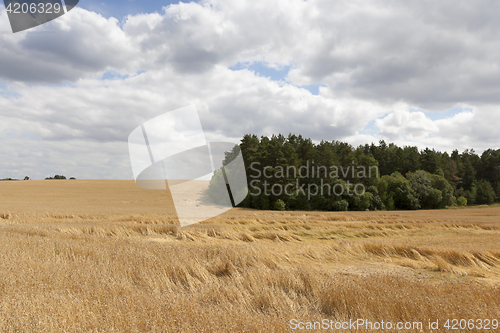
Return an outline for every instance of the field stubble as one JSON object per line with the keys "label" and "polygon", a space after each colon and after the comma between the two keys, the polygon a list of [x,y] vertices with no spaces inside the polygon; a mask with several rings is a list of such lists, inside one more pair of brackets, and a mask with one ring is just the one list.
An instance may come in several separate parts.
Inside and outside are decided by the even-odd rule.
{"label": "field stubble", "polygon": [[290,320],[310,321],[362,319],[394,322],[457,319],[500,319],[500,208],[404,212],[356,212],[334,213],[308,212],[277,212],[236,209],[202,223],[183,228],[176,224],[168,194],[164,191],[142,190],[129,181],[27,181],[0,183],[0,330],[6,332],[164,332],[283,332],[290,331]]}

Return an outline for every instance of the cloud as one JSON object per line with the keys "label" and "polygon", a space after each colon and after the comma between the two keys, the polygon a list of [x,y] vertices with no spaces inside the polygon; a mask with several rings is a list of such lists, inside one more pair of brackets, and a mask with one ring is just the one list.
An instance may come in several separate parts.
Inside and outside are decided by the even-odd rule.
{"label": "cloud", "polygon": [[87,140],[67,140],[57,141],[43,140],[30,132],[36,128],[36,123],[19,119],[0,116],[0,141],[2,146],[0,164],[1,177],[23,178],[27,176],[33,179],[40,179],[57,174],[62,174],[68,177],[75,176],[81,179],[104,179],[108,178],[131,179],[132,173],[126,152],[127,142],[95,142]]}
{"label": "cloud", "polygon": [[[122,80],[101,80],[97,78],[82,79],[72,85],[51,86],[39,85],[34,86],[14,85],[18,95],[7,98],[0,98],[0,107],[3,117],[2,123],[11,124],[0,131],[7,134],[0,141],[11,148],[2,152],[3,156],[9,156],[20,165],[40,166],[41,170],[69,170],[74,175],[93,174],[81,165],[100,165],[96,159],[100,156],[102,162],[109,160],[99,147],[115,147],[114,155],[121,164],[120,168],[101,168],[98,172],[99,177],[112,178],[130,178],[127,146],[123,144],[131,131],[142,123],[156,116],[192,103],[197,105],[205,131],[215,141],[238,141],[246,133],[262,135],[297,133],[318,140],[325,139],[329,140],[340,139],[364,125],[365,120],[359,114],[376,115],[385,109],[355,100],[333,100],[326,97],[312,95],[309,91],[284,83],[278,83],[256,75],[248,70],[234,71],[218,65],[202,77],[186,80],[185,75],[171,69],[148,72]],[[28,146],[30,151],[22,156],[13,153]],[[28,168],[16,168],[18,173],[26,173]],[[34,177],[42,171],[37,170],[28,174]],[[85,142],[96,150],[86,149]],[[43,155],[33,154],[32,148]]]}
{"label": "cloud", "polygon": [[[28,83],[47,83],[58,84],[64,82],[73,82],[85,77],[110,69],[125,71],[134,68],[138,53],[114,18],[106,19],[95,13],[86,11],[77,7],[69,13],[53,21],[23,33],[15,34],[0,34],[0,80]],[[6,13],[3,9],[0,13],[2,20],[6,19]]]}
{"label": "cloud", "polygon": [[84,78],[70,85],[11,85],[18,95],[0,99],[0,107],[3,115],[35,124],[29,133],[45,140],[89,140],[103,142],[121,141],[139,124],[162,113],[190,104],[197,104],[206,130],[213,133],[222,132],[226,137],[239,138],[246,133],[256,133],[260,135],[270,135],[276,133],[299,133],[314,139],[339,139],[364,126],[366,120],[358,115],[373,117],[385,112],[382,106],[357,100],[344,99],[334,100],[328,97],[312,95],[308,90],[285,83],[275,82],[246,70],[234,71],[219,65],[202,75],[187,75],[169,67],[154,71],[150,71],[124,79],[114,80],[102,80],[97,77]]}
{"label": "cloud", "polygon": [[290,74],[291,81],[302,84],[315,83],[324,83],[339,96],[346,95],[359,98],[392,101],[402,100],[428,108],[442,108],[460,102],[498,102],[500,41],[494,36],[500,24],[497,19],[500,9],[498,4],[487,1],[472,3],[464,1],[453,2],[449,1],[432,2],[428,1],[370,1],[364,2],[348,1],[313,1],[311,5],[322,9],[315,21],[315,25],[320,25],[323,31],[321,42],[316,45],[309,45],[307,54]]}
{"label": "cloud", "polygon": [[[197,3],[182,3],[165,7],[162,13],[129,15],[122,22],[79,8],[50,23],[21,34],[0,34],[0,119],[0,139],[3,147],[1,170],[24,173],[37,166],[49,170],[69,166],[71,172],[108,178],[130,178],[126,141],[129,133],[141,123],[165,112],[192,104],[197,106],[209,136],[237,140],[246,133],[261,135],[297,133],[315,140],[343,140],[357,144],[383,139],[401,144],[435,147],[448,150],[474,147],[480,149],[498,146],[498,106],[500,43],[496,36],[500,6],[493,2],[470,3],[465,1],[430,2],[293,0],[251,1],[207,0]],[[291,68],[284,80],[276,82],[246,69],[230,70],[235,64],[265,63],[269,68]],[[440,120],[431,120],[427,111],[445,111],[458,105],[471,109]],[[317,97],[300,86],[321,83]],[[0,30],[6,16],[5,10],[0,9]],[[363,132],[368,123],[375,133]]]}
{"label": "cloud", "polygon": [[473,149],[480,153],[489,148],[498,149],[500,138],[500,133],[494,129],[500,118],[498,105],[483,105],[479,106],[463,105],[455,108],[459,110],[452,116],[437,120],[430,119],[426,112],[412,110],[412,108],[401,106],[384,116],[374,120],[376,132],[369,134],[358,132],[354,135],[344,138],[349,142],[356,144],[363,144],[367,142],[377,142],[382,139],[388,142],[393,142],[401,146],[407,145],[416,146],[422,149],[429,147],[442,151],[450,152],[455,149],[462,151],[466,149]]}
{"label": "cloud", "polygon": [[410,139],[423,139],[428,137],[433,134],[438,133],[438,128],[434,122],[426,116],[423,112],[419,111],[412,112],[405,109],[399,109],[389,114],[383,118],[375,120],[375,123],[379,130],[381,135],[390,139],[391,140],[396,140],[402,137]]}

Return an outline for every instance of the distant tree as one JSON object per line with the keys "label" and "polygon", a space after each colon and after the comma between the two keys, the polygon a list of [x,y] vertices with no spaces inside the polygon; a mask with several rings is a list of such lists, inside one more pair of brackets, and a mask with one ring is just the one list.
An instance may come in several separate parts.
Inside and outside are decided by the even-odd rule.
{"label": "distant tree", "polygon": [[335,211],[347,211],[349,207],[349,203],[345,200],[342,200],[334,202],[333,209]]}
{"label": "distant tree", "polygon": [[276,200],[273,205],[274,210],[283,211],[287,210],[286,209],[286,205],[284,201],[280,199]]}
{"label": "distant tree", "polygon": [[460,196],[457,200],[458,207],[459,206],[467,206],[467,200],[464,196]]}
{"label": "distant tree", "polygon": [[437,190],[441,192],[441,200],[437,204],[437,208],[444,208],[447,206],[451,206],[455,204],[455,198],[453,194],[454,193],[453,188],[450,184],[442,175],[437,174],[435,175],[431,175],[432,183],[432,187]]}
{"label": "distant tree", "polygon": [[71,177],[68,179],[72,180],[76,180],[76,178],[75,177]]}
{"label": "distant tree", "polygon": [[415,147],[405,146],[403,152],[403,159],[402,157],[403,168],[401,171],[402,174],[405,175],[409,172],[413,172],[419,170],[420,168],[420,155],[417,147]]}
{"label": "distant tree", "polygon": [[469,190],[465,190],[463,191],[463,195],[467,200],[468,205],[474,205],[476,202],[477,192],[477,188],[476,183],[473,183],[470,188]]}
{"label": "distant tree", "polygon": [[410,210],[419,209],[419,201],[415,192],[410,182],[398,172],[395,172],[389,176],[384,176],[381,178],[387,182],[387,193],[385,205],[389,210],[392,205],[396,209]]}
{"label": "distant tree", "polygon": [[496,194],[497,198],[500,194],[498,191],[500,182],[500,150],[495,150],[489,149],[485,151],[481,156],[481,160],[479,173],[481,178],[488,181],[497,192]]}
{"label": "distant tree", "polygon": [[370,200],[370,204],[369,209],[372,210],[380,210],[384,208],[383,202],[379,194],[378,188],[375,186],[369,186],[366,190],[366,194],[371,194],[371,196],[369,196]]}
{"label": "distant tree", "polygon": [[269,196],[265,195],[263,191],[260,196],[260,201],[261,209],[264,210],[270,210],[270,200]]}
{"label": "distant tree", "polygon": [[490,182],[486,180],[480,180],[478,183],[477,187],[476,202],[478,204],[490,204],[494,202],[496,195],[494,190]]}
{"label": "distant tree", "polygon": [[426,149],[421,152],[421,157],[420,164],[423,170],[424,170],[432,174],[435,174],[438,170],[440,166],[441,163],[440,154],[433,149],[426,148]]}
{"label": "distant tree", "polygon": [[450,183],[454,189],[454,190],[458,187],[462,180],[458,175],[459,172],[456,160],[452,159],[450,162],[450,172],[449,170],[450,178]]}
{"label": "distant tree", "polygon": [[463,186],[464,190],[472,190],[472,185],[476,182],[477,178],[476,176],[479,169],[480,159],[475,153],[473,149],[469,150],[465,150],[461,155],[462,163],[461,163],[463,167],[461,171],[463,171],[459,178],[462,178]]}
{"label": "distant tree", "polygon": [[27,175],[26,177],[25,175],[24,180],[30,180],[30,179]]}
{"label": "distant tree", "polygon": [[65,176],[61,175],[56,175],[53,177],[46,177],[45,180],[63,180],[68,179]]}
{"label": "distant tree", "polygon": [[209,202],[219,205],[229,205],[228,198],[228,191],[227,187],[222,170],[219,169],[215,171],[209,184],[209,186],[205,194],[206,198],[205,199]]}
{"label": "distant tree", "polygon": [[425,209],[434,209],[439,207],[442,200],[442,194],[440,190],[433,188],[432,183],[432,175],[424,170],[418,170],[417,172],[407,174],[407,178],[410,182],[414,190],[419,201],[420,208]]}
{"label": "distant tree", "polygon": [[373,194],[369,192],[366,192],[362,195],[355,195],[348,197],[348,206],[350,210],[363,211],[364,211],[370,207],[372,203],[373,199]]}

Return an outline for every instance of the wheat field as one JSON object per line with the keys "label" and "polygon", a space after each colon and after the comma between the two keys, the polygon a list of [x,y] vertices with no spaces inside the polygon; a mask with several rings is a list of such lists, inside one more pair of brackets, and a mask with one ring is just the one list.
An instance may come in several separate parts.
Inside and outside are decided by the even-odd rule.
{"label": "wheat field", "polygon": [[[0,182],[0,332],[267,332],[320,331],[292,329],[291,321],[315,323],[326,319],[335,322],[363,319],[369,321],[424,322],[423,328],[410,328],[407,332],[428,332],[427,322],[439,320],[441,327],[447,319],[500,320],[500,207],[441,210],[437,211],[321,212],[283,212],[234,209],[202,223],[180,228],[176,220],[167,191],[143,190],[131,181],[50,181]],[[373,332],[364,327],[341,332]]]}

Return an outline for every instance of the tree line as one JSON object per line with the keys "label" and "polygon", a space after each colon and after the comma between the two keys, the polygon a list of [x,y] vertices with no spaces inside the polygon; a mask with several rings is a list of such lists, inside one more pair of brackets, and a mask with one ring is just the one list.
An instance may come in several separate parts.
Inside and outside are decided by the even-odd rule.
{"label": "tree line", "polygon": [[[241,171],[231,169],[230,163],[241,150],[244,159],[250,193],[239,206],[258,209],[343,211],[350,210],[436,209],[454,205],[470,205],[491,204],[500,198],[500,150],[488,149],[478,156],[472,148],[461,153],[454,149],[451,154],[427,148],[423,150],[410,146],[400,147],[382,140],[377,145],[373,143],[354,147],[347,143],[338,141],[322,141],[315,145],[311,139],[291,134],[286,137],[282,135],[265,136],[245,135],[240,144],[227,153],[223,164],[227,173],[236,173]],[[224,180],[221,169],[214,173],[207,192],[208,200],[217,203],[221,187],[216,183]]]}
{"label": "tree line", "polygon": [[[67,179],[66,176],[62,175],[56,175],[52,177],[50,176],[46,177],[45,180],[65,180]],[[20,179],[7,178],[3,178],[5,179],[0,179],[0,181],[17,181]],[[26,181],[30,180],[30,178],[29,176],[25,176],[23,180]],[[71,180],[75,180],[77,178],[73,177],[68,178]]]}

